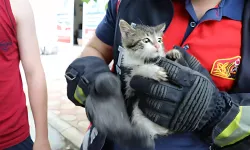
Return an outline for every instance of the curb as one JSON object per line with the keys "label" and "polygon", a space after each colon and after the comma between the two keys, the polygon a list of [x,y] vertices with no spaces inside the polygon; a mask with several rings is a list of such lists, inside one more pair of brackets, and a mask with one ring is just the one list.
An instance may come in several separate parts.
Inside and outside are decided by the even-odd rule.
{"label": "curb", "polygon": [[64,121],[61,119],[55,114],[49,111],[48,112],[48,124],[58,131],[65,139],[72,143],[75,147],[80,149],[80,147],[82,143],[84,136],[84,134],[83,134],[74,127],[65,121]]}

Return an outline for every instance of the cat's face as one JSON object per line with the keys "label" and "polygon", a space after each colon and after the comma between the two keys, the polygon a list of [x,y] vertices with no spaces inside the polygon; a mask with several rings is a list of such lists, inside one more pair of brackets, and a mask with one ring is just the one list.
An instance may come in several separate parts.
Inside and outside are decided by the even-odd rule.
{"label": "cat's face", "polygon": [[164,56],[164,47],[162,39],[163,32],[165,29],[165,23],[152,27],[147,26],[143,25],[136,25],[134,28],[129,25],[126,21],[122,20],[120,20],[119,27],[120,25],[121,36],[123,47],[128,51],[134,56],[138,58],[144,59],[148,59],[153,58],[160,56]]}

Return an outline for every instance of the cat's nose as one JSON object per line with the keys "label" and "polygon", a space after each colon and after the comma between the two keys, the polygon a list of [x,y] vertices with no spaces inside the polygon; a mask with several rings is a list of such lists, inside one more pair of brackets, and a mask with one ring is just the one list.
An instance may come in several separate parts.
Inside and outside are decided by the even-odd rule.
{"label": "cat's nose", "polygon": [[156,43],[155,45],[154,43],[154,46],[157,50],[157,52],[160,47],[160,45]]}

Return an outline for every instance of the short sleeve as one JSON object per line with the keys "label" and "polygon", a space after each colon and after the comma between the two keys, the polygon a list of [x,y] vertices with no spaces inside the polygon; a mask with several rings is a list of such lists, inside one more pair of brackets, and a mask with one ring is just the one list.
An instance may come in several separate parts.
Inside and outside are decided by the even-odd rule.
{"label": "short sleeve", "polygon": [[114,41],[114,37],[116,22],[116,9],[118,1],[119,0],[109,0],[108,5],[108,7],[106,11],[106,14],[103,19],[97,27],[95,32],[96,32],[97,37],[103,42],[111,46],[113,46]]}

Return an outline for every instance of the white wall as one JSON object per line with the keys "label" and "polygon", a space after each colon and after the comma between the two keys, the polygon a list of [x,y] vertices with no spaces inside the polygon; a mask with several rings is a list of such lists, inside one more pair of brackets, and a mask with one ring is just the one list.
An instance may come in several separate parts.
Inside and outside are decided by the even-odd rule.
{"label": "white wall", "polygon": [[96,28],[102,20],[105,15],[106,11],[105,6],[108,1],[109,0],[99,0],[96,2],[95,2],[92,0],[87,4],[85,2],[83,5],[83,34],[82,32],[83,38],[83,47],[93,35],[95,31]]}
{"label": "white wall", "polygon": [[40,47],[45,45],[51,41],[56,42],[57,38],[56,27],[56,9],[55,9],[57,5],[55,0],[30,0],[31,5],[33,9],[35,19],[37,35],[39,44]]}

